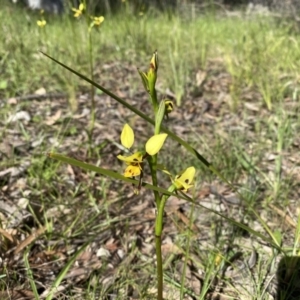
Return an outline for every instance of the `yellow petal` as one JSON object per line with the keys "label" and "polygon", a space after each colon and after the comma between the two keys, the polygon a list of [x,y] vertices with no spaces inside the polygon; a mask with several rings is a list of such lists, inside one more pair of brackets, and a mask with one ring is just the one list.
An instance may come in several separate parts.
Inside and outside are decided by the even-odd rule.
{"label": "yellow petal", "polygon": [[83,13],[79,10],[74,8],[71,9],[74,11],[74,17],[76,18],[81,17],[79,16]]}
{"label": "yellow petal", "polygon": [[139,164],[143,162],[143,153],[141,152],[137,152],[129,156],[126,156],[118,155],[117,158],[123,161],[124,161],[129,164]]}
{"label": "yellow petal", "polygon": [[121,136],[121,144],[126,148],[130,149],[132,146],[134,142],[134,133],[131,127],[127,124],[125,124],[122,131]]}
{"label": "yellow petal", "polygon": [[95,25],[99,26],[104,20],[104,17],[102,16],[98,17],[94,17],[94,21]]}
{"label": "yellow petal", "polygon": [[46,25],[46,21],[44,20],[39,20],[38,19],[37,24],[39,27],[44,27]]}
{"label": "yellow petal", "polygon": [[167,137],[167,134],[163,133],[164,134],[160,134],[152,136],[147,142],[145,148],[147,153],[152,156],[158,153],[162,147]]}
{"label": "yellow petal", "polygon": [[84,4],[82,3],[80,3],[79,8],[80,11],[83,11],[84,9]]}
{"label": "yellow petal", "polygon": [[137,166],[131,165],[130,165],[125,169],[124,174],[124,176],[127,177],[135,177],[140,175],[141,173],[141,169],[140,165],[135,165]]}
{"label": "yellow petal", "polygon": [[187,190],[193,186],[193,181],[195,174],[195,168],[193,167],[189,167],[183,172],[175,177],[174,182],[175,185],[177,189],[182,190],[186,192]]}

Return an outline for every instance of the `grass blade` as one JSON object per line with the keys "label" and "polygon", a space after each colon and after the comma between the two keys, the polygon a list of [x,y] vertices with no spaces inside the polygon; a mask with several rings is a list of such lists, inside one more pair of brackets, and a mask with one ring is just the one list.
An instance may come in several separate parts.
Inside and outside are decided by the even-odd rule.
{"label": "grass blade", "polygon": [[89,241],[84,244],[77,250],[73,256],[67,263],[61,271],[59,275],[58,275],[51,288],[50,287],[50,291],[46,298],[46,300],[52,300],[53,296],[62,281],[69,270],[76,260],[78,256],[82,253],[89,244],[92,241]]}

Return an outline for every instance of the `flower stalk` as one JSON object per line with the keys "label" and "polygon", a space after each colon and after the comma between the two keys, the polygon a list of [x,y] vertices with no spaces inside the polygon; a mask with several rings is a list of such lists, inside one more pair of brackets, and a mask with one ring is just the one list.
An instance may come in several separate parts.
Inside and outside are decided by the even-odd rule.
{"label": "flower stalk", "polygon": [[[145,148],[148,155],[147,161],[151,170],[152,183],[154,186],[158,186],[157,174],[158,168],[158,152],[162,147],[167,137],[167,133],[161,133],[162,124],[165,116],[168,118],[168,114],[172,112],[173,108],[173,102],[168,99],[164,99],[158,104],[155,86],[157,80],[158,62],[158,56],[157,51],[155,51],[150,62],[150,68],[147,73],[139,71],[145,90],[149,93],[151,105],[153,109],[155,122],[154,127],[154,134],[148,141]],[[163,300],[163,270],[161,246],[162,246],[162,235],[164,210],[166,202],[169,197],[168,195],[161,195],[156,191],[154,191],[154,195],[157,211],[155,226],[155,243],[156,251],[157,273],[157,300]],[[169,188],[168,191],[172,193],[175,191],[180,190],[185,192],[193,186],[193,181],[195,173],[195,167],[189,167],[178,175],[177,174],[173,180],[171,175],[168,171],[164,171],[172,178],[172,183]],[[132,140],[125,142],[131,145],[133,144]],[[127,130],[129,132],[128,127]]]}
{"label": "flower stalk", "polygon": [[[83,16],[85,16],[87,26],[88,36],[88,43],[89,63],[91,80],[94,82],[94,63],[93,50],[92,29],[95,27],[99,27],[104,21],[104,16],[89,16],[86,9],[87,5],[86,0],[82,0],[79,4],[78,8],[73,7],[72,10],[75,18],[79,19]],[[91,111],[89,128],[88,132],[90,143],[91,145],[95,122],[96,109],[95,94],[95,88],[93,84],[91,84],[90,92],[91,106]]]}

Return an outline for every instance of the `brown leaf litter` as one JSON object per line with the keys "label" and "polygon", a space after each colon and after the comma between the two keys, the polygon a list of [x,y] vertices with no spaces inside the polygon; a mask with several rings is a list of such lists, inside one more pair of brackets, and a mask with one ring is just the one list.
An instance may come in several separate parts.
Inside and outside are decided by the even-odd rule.
{"label": "brown leaf litter", "polygon": [[[0,148],[1,167],[0,172],[0,215],[1,225],[0,268],[6,288],[0,295],[1,299],[34,299],[23,258],[24,252],[28,250],[28,258],[40,298],[44,298],[50,290],[54,281],[75,252],[87,241],[88,245],[68,271],[55,293],[56,299],[84,299],[88,293],[87,286],[100,296],[106,293],[124,299],[150,299],[155,293],[155,275],[154,222],[156,213],[151,192],[144,190],[138,195],[134,194],[131,186],[90,174],[72,166],[64,165],[54,166],[53,174],[37,171],[36,159],[40,169],[49,171],[50,162],[44,153],[50,150],[121,172],[123,167],[115,158],[121,151],[119,143],[119,134],[124,123],[129,122],[133,126],[140,142],[145,141],[151,132],[150,127],[115,101],[103,94],[96,94],[96,124],[91,140],[87,131],[90,119],[90,99],[86,92],[77,95],[78,109],[75,114],[71,114],[65,94],[35,94],[2,101],[9,109],[8,118],[0,121],[5,131]],[[250,299],[255,293],[257,274],[264,274],[263,287],[270,300],[276,298],[276,268],[263,269],[254,257],[253,252],[259,251],[260,261],[267,262],[272,252],[272,248],[259,239],[251,236],[205,208],[212,209],[265,234],[264,228],[247,210],[247,206],[237,193],[207,173],[201,171],[195,194],[195,205],[172,197],[167,202],[163,235],[162,251],[167,264],[166,273],[174,282],[181,284],[183,269],[185,273],[186,299],[195,299],[201,292],[206,276],[210,276],[211,284],[207,292],[207,299]],[[230,110],[230,75],[224,71],[219,61],[211,61],[206,70],[196,69],[192,72],[182,107],[177,108],[166,124],[177,134],[195,145],[209,160],[215,161],[210,149],[220,145],[225,156],[231,158],[232,136],[241,136],[245,138],[244,151],[251,157],[257,150],[258,139],[268,139],[267,128],[262,126],[259,137],[254,127],[258,116],[264,121],[272,117],[272,113],[263,108],[256,91],[243,88],[241,94],[241,103],[246,102],[245,106],[234,111]],[[256,198],[254,206],[272,229],[277,228],[283,223],[286,229],[285,243],[292,241],[291,229],[295,226],[299,195],[299,185],[294,184],[294,189],[290,194],[289,213],[273,203],[269,205],[270,210],[264,210],[264,197],[270,197],[267,181],[241,167],[232,181],[240,193],[252,193]],[[143,90],[130,91],[130,79],[139,80],[134,66],[115,63],[107,64],[101,69],[101,83],[149,116],[148,96]],[[283,156],[282,178],[299,177],[299,172],[295,171],[299,162],[299,144],[295,140],[293,146]],[[168,152],[185,158],[177,165],[173,157],[165,157],[175,172],[183,168],[181,163],[192,164],[192,158],[170,140]],[[274,161],[262,158],[254,163],[260,171],[274,173]],[[224,262],[214,269],[219,271],[210,275],[205,265],[211,254]],[[165,299],[179,299],[177,286],[168,282],[165,289]],[[295,116],[298,104],[287,98],[285,104],[291,116]],[[266,142],[264,153],[265,157],[280,155]],[[189,254],[186,256],[185,237],[188,231],[190,238]],[[92,141],[93,156],[89,155],[88,143]],[[227,169],[226,161],[218,167]],[[219,254],[213,252],[219,248]]]}

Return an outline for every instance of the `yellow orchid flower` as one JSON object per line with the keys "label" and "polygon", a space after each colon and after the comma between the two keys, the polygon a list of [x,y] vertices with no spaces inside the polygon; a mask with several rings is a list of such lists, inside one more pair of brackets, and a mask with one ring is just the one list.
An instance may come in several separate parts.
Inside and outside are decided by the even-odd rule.
{"label": "yellow orchid flower", "polygon": [[89,26],[89,31],[91,31],[94,26],[98,26],[99,27],[104,20],[104,17],[102,16],[98,17],[91,17],[92,21]]}
{"label": "yellow orchid flower", "polygon": [[103,21],[104,21],[104,17],[102,16],[98,17],[94,17],[93,20],[93,24],[96,26],[100,26]]}
{"label": "yellow orchid flower", "polygon": [[123,175],[126,177],[133,177],[138,176],[141,174],[142,170],[143,157],[143,153],[141,152],[137,152],[129,156],[126,156],[118,155],[117,158],[125,162],[128,166],[125,170]]}
{"label": "yellow orchid flower", "polygon": [[81,16],[85,8],[84,4],[82,3],[81,2],[79,6],[77,10],[77,8],[72,8],[72,10],[74,13],[74,17],[77,18]]}
{"label": "yellow orchid flower", "polygon": [[38,26],[42,28],[47,24],[46,20],[38,20],[37,23]]}
{"label": "yellow orchid flower", "polygon": [[190,188],[193,187],[193,182],[195,174],[195,169],[194,167],[190,167],[188,168],[180,174],[175,176],[174,182],[174,186],[175,184],[177,190],[181,190],[185,192]]}

